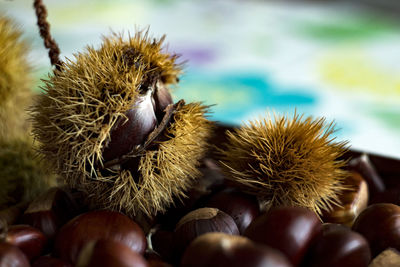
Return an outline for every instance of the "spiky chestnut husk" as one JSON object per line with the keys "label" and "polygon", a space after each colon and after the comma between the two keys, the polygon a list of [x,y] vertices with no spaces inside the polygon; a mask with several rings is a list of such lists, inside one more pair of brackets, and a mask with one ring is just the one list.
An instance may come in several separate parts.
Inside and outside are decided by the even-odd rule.
{"label": "spiky chestnut husk", "polygon": [[[99,49],[88,47],[85,53],[76,54],[74,61],[69,60],[63,64],[61,71],[56,70],[45,83],[44,91],[33,108],[33,131],[41,146],[41,151],[45,158],[50,161],[70,186],[78,188],[89,193],[89,198],[96,207],[122,211],[130,216],[143,215],[149,217],[165,210],[172,202],[173,197],[183,197],[185,191],[200,174],[196,168],[207,147],[206,140],[210,133],[211,124],[204,116],[208,108],[199,104],[178,105],[172,114],[171,121],[157,140],[147,149],[130,161],[112,166],[107,165],[117,154],[109,152],[111,144],[119,141],[111,138],[120,134],[115,128],[121,120],[127,120],[127,112],[135,112],[135,106],[147,87],[156,86],[158,90],[167,90],[165,87],[178,81],[177,75],[181,72],[180,65],[174,63],[177,57],[161,51],[164,38],[151,40],[146,33],[140,32],[124,41],[121,35],[116,35],[106,38]],[[164,96],[156,91],[153,98],[156,108],[167,104],[157,98]],[[160,116],[156,117],[160,124]]]}
{"label": "spiky chestnut husk", "polygon": [[246,125],[231,132],[227,132],[228,140],[224,150],[220,149],[222,166],[227,178],[235,185],[245,192],[255,195],[262,201],[272,206],[300,206],[309,208],[319,214],[324,210],[329,210],[332,206],[338,204],[338,195],[344,188],[341,182],[349,175],[342,168],[346,163],[339,159],[346,151],[347,142],[335,142],[331,135],[334,131],[334,123],[326,124],[324,117],[315,120],[311,117],[304,118],[295,113],[293,118],[282,116],[275,116],[274,120],[267,118],[250,122]]}
{"label": "spiky chestnut husk", "polygon": [[28,128],[27,118],[25,109],[28,107],[31,96],[32,76],[31,78],[32,69],[28,61],[28,53],[29,51],[27,43],[22,39],[21,34],[14,22],[8,18],[4,17],[0,13],[0,138],[3,139],[26,135]]}
{"label": "spiky chestnut husk", "polygon": [[49,171],[49,166],[43,161],[38,158],[30,138],[25,139],[5,140],[0,140],[0,209],[22,202],[30,201],[48,188],[57,184],[56,176]]}

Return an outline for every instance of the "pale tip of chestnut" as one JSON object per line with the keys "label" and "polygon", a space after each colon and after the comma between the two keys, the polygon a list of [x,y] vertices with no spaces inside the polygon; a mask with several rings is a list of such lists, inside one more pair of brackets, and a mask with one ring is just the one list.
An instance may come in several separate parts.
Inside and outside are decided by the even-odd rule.
{"label": "pale tip of chestnut", "polygon": [[377,257],[375,257],[369,265],[368,267],[396,267],[400,266],[400,253],[397,249],[389,248],[380,253]]}
{"label": "pale tip of chestnut", "polygon": [[209,232],[223,232],[229,234],[235,235],[239,235],[239,231],[235,222],[232,217],[216,208],[201,208],[190,212],[181,219],[176,226],[173,238],[177,254],[180,255],[191,241],[195,239],[196,237]]}

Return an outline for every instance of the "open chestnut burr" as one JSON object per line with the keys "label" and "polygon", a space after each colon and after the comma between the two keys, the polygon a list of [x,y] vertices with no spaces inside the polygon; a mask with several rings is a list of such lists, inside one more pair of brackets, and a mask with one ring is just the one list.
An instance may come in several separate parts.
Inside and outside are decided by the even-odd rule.
{"label": "open chestnut burr", "polygon": [[58,66],[45,82],[44,91],[32,109],[33,129],[34,136],[39,140],[41,154],[60,174],[68,185],[86,192],[93,208],[105,208],[123,212],[147,227],[157,213],[162,213],[173,203],[174,199],[182,199],[195,180],[201,175],[197,167],[207,148],[207,139],[211,132],[212,123],[204,117],[209,107],[196,103],[173,102],[168,87],[177,83],[181,68],[176,62],[177,56],[166,52],[162,47],[164,37],[157,39],[150,38],[147,32],[139,32],[132,36],[125,37],[117,34],[105,38],[99,50],[89,47],[85,52],[77,54],[74,61],[67,61]]}

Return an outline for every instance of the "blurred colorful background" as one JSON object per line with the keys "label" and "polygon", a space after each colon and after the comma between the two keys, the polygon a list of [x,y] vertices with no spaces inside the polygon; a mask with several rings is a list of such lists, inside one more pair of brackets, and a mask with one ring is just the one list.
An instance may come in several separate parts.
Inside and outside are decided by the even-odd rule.
{"label": "blurred colorful background", "polygon": [[[181,54],[180,61],[186,61],[184,74],[179,85],[173,91],[175,99],[183,98],[189,101],[200,101],[213,106],[211,118],[224,123],[238,124],[272,112],[283,114],[303,113],[317,117],[323,116],[336,122],[338,140],[348,140],[354,149],[400,158],[400,36],[399,3],[395,1],[375,1],[379,4],[374,7],[374,1],[291,1],[229,0],[87,0],[43,0],[48,9],[52,34],[60,46],[62,59],[73,58],[73,54],[84,49],[86,45],[100,46],[102,35],[108,35],[113,31],[126,33],[149,27],[153,36],[158,37],[167,34],[168,51]],[[31,60],[34,64],[36,75],[36,90],[40,90],[41,78],[45,78],[50,69],[49,59],[39,36],[31,0],[0,0],[0,12],[15,18],[32,46]]]}

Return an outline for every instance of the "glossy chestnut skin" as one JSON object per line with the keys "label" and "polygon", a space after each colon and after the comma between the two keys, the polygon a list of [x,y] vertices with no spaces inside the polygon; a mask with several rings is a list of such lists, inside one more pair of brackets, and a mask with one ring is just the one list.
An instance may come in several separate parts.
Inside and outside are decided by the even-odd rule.
{"label": "glossy chestnut skin", "polygon": [[382,178],[376,170],[375,166],[372,163],[367,154],[363,154],[360,156],[352,159],[348,164],[348,169],[355,171],[361,174],[361,175],[366,181],[368,185],[369,193],[370,196],[373,196],[378,193],[385,191],[386,186],[385,185]]}
{"label": "glossy chestnut skin", "polygon": [[75,264],[80,251],[88,242],[102,239],[107,240],[113,240],[122,243],[140,254],[143,254],[147,246],[147,242],[143,231],[140,226],[128,217],[119,212],[104,210],[99,210],[86,213],[80,215],[71,220],[60,229],[55,242],[54,250],[54,254],[60,258]]}
{"label": "glossy chestnut skin", "polygon": [[181,265],[183,267],[231,266],[230,267],[248,266],[251,267],[287,267],[292,266],[289,261],[282,253],[277,250],[271,248],[260,244],[256,244],[247,238],[240,236],[235,236],[222,233],[207,233],[196,238],[187,248],[182,258]]}
{"label": "glossy chestnut skin", "polygon": [[307,252],[306,260],[303,262],[303,266],[312,267],[326,266],[335,267],[367,267],[371,259],[371,255],[368,242],[363,236],[356,232],[352,231],[348,227],[338,224],[324,224],[323,227],[322,233],[319,237],[315,239],[314,243]]}
{"label": "glossy chestnut skin", "polygon": [[38,229],[45,234],[50,241],[53,240],[59,229],[69,220],[78,214],[79,214],[80,210],[77,204],[69,192],[61,188],[51,188],[32,202],[24,213],[22,219],[22,223],[30,225]]}
{"label": "glossy chestnut skin", "polygon": [[189,213],[180,220],[177,225],[175,229],[173,239],[174,239],[175,251],[178,257],[185,249],[189,243],[197,237],[203,234],[210,232],[223,232],[228,234],[239,235],[239,231],[233,219],[227,214],[217,209],[213,208],[201,208],[193,211]]}
{"label": "glossy chestnut skin", "polygon": [[76,267],[107,267],[111,266],[116,267],[148,267],[147,263],[143,256],[122,243],[112,240],[98,240],[87,243],[80,253]]}
{"label": "glossy chestnut skin", "polygon": [[41,256],[33,262],[32,267],[73,267],[73,265],[66,261],[56,258],[49,256]]}
{"label": "glossy chestnut skin", "polygon": [[152,235],[151,236],[152,247],[154,251],[160,255],[164,260],[171,261],[173,256],[174,250],[173,243],[173,238],[174,234],[173,231],[166,230],[162,229],[156,229]]}
{"label": "glossy chestnut skin", "polygon": [[361,234],[367,239],[370,245],[372,255],[375,256],[387,248],[391,247],[400,250],[400,206],[388,203],[377,203],[369,206],[359,215],[353,225],[352,229]]}
{"label": "glossy chestnut skin", "polygon": [[17,247],[13,245],[6,242],[0,242],[0,266],[9,267],[9,266],[16,267],[29,267],[30,265],[29,261],[28,260],[22,251]]}
{"label": "glossy chestnut skin", "polygon": [[370,205],[378,203],[391,203],[396,205],[400,205],[400,188],[392,188],[376,194],[370,201]]}
{"label": "glossy chestnut skin", "polygon": [[348,188],[342,191],[339,195],[339,202],[342,204],[339,206],[335,206],[329,211],[323,211],[322,220],[327,223],[332,223],[343,224],[351,227],[354,221],[359,214],[367,207],[368,201],[368,186],[364,179],[358,172],[351,171],[349,176],[344,180],[343,185]]}
{"label": "glossy chestnut skin", "polygon": [[207,201],[206,206],[216,208],[226,213],[232,217],[237,225],[239,230],[242,235],[245,230],[254,219],[259,216],[260,212],[259,205],[257,198],[255,197],[233,189],[227,189],[218,193],[211,197],[210,201]]}
{"label": "glossy chestnut skin", "polygon": [[284,253],[294,266],[297,266],[302,260],[313,241],[321,232],[322,228],[322,225],[315,213],[305,208],[297,207],[278,207],[271,209],[254,220],[246,230],[244,235],[252,240],[279,250]]}
{"label": "glossy chestnut skin", "polygon": [[36,258],[40,256],[44,250],[47,243],[47,239],[45,235],[39,230],[35,228],[28,225],[13,225],[8,228],[7,234],[5,238],[5,242],[7,242],[18,247],[26,256],[29,261],[31,261]]}

